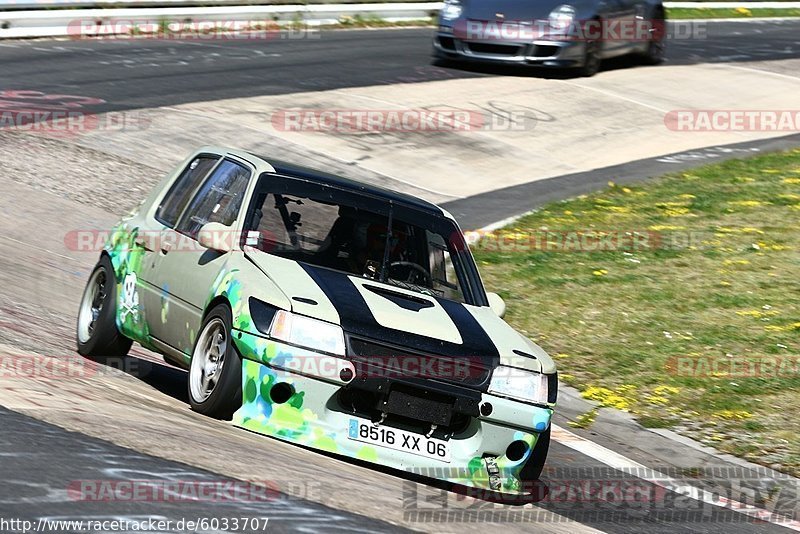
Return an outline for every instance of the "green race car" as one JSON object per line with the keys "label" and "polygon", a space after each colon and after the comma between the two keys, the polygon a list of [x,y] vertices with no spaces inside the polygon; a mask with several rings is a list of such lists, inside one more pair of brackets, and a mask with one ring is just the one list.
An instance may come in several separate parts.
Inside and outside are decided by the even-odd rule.
{"label": "green race car", "polygon": [[502,321],[505,305],[498,295],[486,292],[462,233],[452,216],[437,206],[414,197],[235,150],[205,147],[195,152],[114,228],[82,296],[77,327],[78,352],[89,357],[124,356],[134,341],[188,370],[189,399],[193,410],[216,418],[232,418],[236,426],[305,446],[467,486],[511,494],[526,493],[542,471],[550,440],[550,425],[558,384],[554,362],[542,349]]}

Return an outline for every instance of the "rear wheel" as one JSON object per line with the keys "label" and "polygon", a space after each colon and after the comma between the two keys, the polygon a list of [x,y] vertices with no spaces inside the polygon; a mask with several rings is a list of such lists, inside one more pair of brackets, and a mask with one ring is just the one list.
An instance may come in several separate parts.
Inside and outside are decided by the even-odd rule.
{"label": "rear wheel", "polygon": [[656,65],[662,63],[665,58],[666,49],[665,28],[666,21],[664,17],[663,13],[657,13],[654,18],[655,26],[651,31],[651,37],[648,42],[648,47],[642,58],[642,63],[650,65]]}
{"label": "rear wheel", "polygon": [[116,280],[112,264],[109,258],[103,255],[93,271],[83,293],[78,314],[77,329],[77,350],[81,355],[93,358],[116,357],[124,357],[131,347],[132,341],[124,336],[118,331],[116,323]]}
{"label": "rear wheel", "polygon": [[241,359],[233,343],[231,332],[232,319],[230,308],[223,303],[215,307],[208,313],[195,343],[189,371],[188,389],[191,408],[202,414],[221,419],[229,419],[233,413],[241,404]]}

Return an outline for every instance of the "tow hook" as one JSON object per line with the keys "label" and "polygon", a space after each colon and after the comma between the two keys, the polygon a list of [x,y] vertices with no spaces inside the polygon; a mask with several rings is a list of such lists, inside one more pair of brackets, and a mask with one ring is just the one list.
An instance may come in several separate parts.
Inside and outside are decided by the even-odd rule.
{"label": "tow hook", "polygon": [[437,427],[437,425],[435,424],[431,424],[431,426],[428,432],[425,436],[426,438],[430,438],[432,434],[433,434]]}
{"label": "tow hook", "polygon": [[497,465],[497,461],[496,457],[485,457],[484,460],[489,477],[489,486],[491,490],[500,490],[501,486],[500,470]]}
{"label": "tow hook", "polygon": [[379,420],[375,422],[372,423],[374,427],[378,427],[384,422],[388,415],[388,413],[386,412],[381,412],[381,416]]}

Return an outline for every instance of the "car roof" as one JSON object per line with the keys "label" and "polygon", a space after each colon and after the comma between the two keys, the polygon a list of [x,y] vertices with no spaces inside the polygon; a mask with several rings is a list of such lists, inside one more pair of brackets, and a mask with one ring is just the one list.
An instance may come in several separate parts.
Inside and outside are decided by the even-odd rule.
{"label": "car roof", "polygon": [[330,185],[355,192],[364,193],[429,212],[433,214],[449,218],[444,210],[432,203],[414,196],[355,180],[275,159],[253,154],[268,163],[275,169],[275,173],[290,177],[299,178]]}

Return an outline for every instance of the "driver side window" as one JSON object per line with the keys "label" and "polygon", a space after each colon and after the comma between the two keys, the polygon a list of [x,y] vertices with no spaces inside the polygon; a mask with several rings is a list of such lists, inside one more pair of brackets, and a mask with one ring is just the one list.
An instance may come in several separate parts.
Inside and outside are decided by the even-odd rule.
{"label": "driver side window", "polygon": [[220,163],[202,185],[181,217],[176,227],[178,232],[194,237],[203,225],[210,222],[218,222],[224,225],[229,226],[233,224],[239,213],[251,174],[249,170],[242,165],[226,159]]}
{"label": "driver side window", "polygon": [[155,215],[156,220],[171,228],[175,226],[181,214],[184,210],[202,181],[219,160],[219,156],[207,155],[196,156],[175,181],[167,194],[161,202]]}

